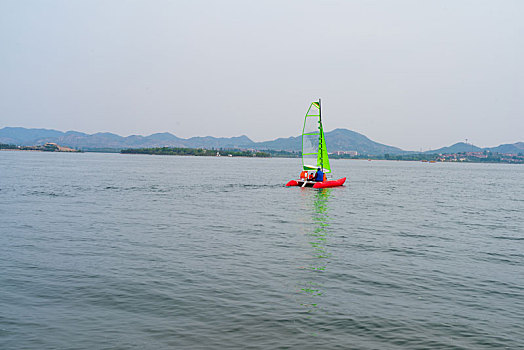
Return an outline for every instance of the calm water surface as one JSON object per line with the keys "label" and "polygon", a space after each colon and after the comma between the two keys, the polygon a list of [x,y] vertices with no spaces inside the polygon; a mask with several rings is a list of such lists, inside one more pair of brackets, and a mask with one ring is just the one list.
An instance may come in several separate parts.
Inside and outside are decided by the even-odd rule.
{"label": "calm water surface", "polygon": [[210,158],[136,155],[0,152],[0,347],[6,349],[215,348],[378,349],[524,349],[524,166],[506,165],[333,160],[334,176],[348,176],[345,187],[322,190],[287,188],[282,185],[299,174],[299,159]]}

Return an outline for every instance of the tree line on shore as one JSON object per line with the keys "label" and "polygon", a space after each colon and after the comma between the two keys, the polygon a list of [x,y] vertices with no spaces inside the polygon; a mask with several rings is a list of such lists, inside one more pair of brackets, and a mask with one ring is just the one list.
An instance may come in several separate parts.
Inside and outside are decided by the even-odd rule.
{"label": "tree line on shore", "polygon": [[270,157],[270,153],[256,151],[232,149],[223,149],[213,150],[198,148],[188,148],[166,147],[159,147],[155,148],[148,148],[126,149],[121,150],[121,154],[140,154],[163,155],[176,155],[199,156],[220,156],[243,157]]}
{"label": "tree line on shore", "polygon": [[429,161],[452,162],[463,162],[486,163],[509,163],[524,164],[524,154],[507,154],[485,151],[483,152],[464,152],[444,154],[424,153],[412,153],[396,155],[391,154],[375,155],[368,155],[364,154],[358,155],[350,155],[346,154],[336,155],[330,155],[330,159],[361,159],[384,160],[411,161]]}

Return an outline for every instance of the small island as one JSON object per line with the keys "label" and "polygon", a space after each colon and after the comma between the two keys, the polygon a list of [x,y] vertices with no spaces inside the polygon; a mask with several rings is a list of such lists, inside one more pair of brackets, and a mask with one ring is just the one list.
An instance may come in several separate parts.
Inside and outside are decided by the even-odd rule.
{"label": "small island", "polygon": [[11,144],[0,144],[0,150],[28,151],[56,152],[83,152],[80,150],[74,149],[69,147],[61,146],[55,143],[48,142],[43,145],[27,146],[19,146]]}

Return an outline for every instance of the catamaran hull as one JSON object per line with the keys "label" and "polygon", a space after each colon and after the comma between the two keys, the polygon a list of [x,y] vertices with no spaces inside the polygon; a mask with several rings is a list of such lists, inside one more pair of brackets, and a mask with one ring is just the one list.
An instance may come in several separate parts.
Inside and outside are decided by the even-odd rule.
{"label": "catamaran hull", "polygon": [[319,182],[310,181],[298,180],[292,180],[287,183],[286,186],[295,186],[306,187],[321,188],[325,188],[341,186],[345,183],[346,179],[346,177],[336,180],[325,181]]}

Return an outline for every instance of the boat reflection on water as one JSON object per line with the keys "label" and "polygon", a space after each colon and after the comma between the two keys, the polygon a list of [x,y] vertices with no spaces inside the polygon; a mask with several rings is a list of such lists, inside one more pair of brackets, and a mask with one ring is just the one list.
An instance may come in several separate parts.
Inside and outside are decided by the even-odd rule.
{"label": "boat reflection on water", "polygon": [[325,291],[322,282],[323,274],[327,269],[331,255],[328,249],[329,225],[329,210],[328,201],[330,197],[332,188],[326,188],[313,191],[304,189],[303,191],[305,207],[304,212],[309,214],[307,218],[309,222],[304,228],[304,234],[310,247],[309,255],[306,259],[307,263],[300,268],[310,272],[304,276],[304,280],[299,283],[300,293],[307,298],[300,303],[309,313],[322,310],[319,303],[321,298]]}

